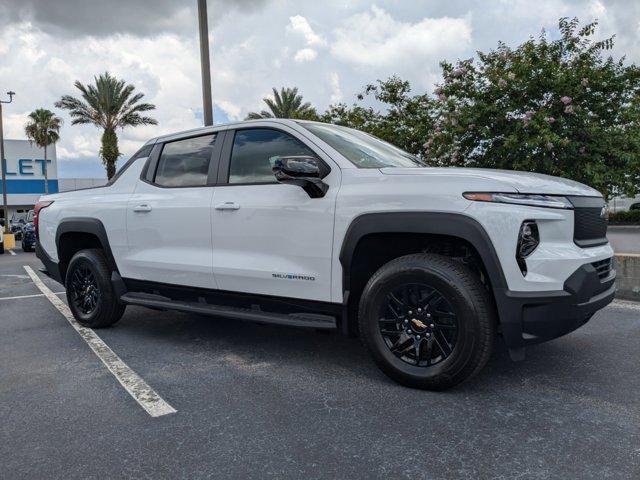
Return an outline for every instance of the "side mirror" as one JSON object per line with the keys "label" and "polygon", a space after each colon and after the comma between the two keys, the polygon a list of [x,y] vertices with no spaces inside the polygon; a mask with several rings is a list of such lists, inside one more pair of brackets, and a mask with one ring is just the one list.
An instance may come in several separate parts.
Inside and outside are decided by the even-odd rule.
{"label": "side mirror", "polygon": [[326,193],[329,187],[322,180],[328,173],[326,167],[316,158],[309,156],[289,156],[276,158],[272,169],[276,179],[279,183],[296,185],[302,187],[311,198],[316,198],[323,197]]}

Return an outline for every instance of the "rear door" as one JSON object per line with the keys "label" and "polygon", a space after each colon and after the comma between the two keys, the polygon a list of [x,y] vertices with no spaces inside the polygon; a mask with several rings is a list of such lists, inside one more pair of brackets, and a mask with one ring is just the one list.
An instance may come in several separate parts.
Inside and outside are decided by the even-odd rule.
{"label": "rear door", "polygon": [[222,140],[225,133],[219,132],[172,140],[164,143],[156,150],[136,186],[135,191],[128,203],[126,228],[128,245],[127,266],[126,270],[131,278],[162,283],[209,288],[217,288],[212,272],[212,230],[210,210]]}
{"label": "rear door", "polygon": [[[331,266],[335,204],[340,181],[340,170],[326,155],[318,151],[293,129],[282,125],[277,128],[256,127],[227,132],[218,181],[213,197],[213,269],[220,289],[230,291],[327,301],[330,301]],[[330,186],[323,198],[311,198],[301,187],[277,183],[271,169],[278,156],[309,155],[324,161],[331,171],[323,180]]]}

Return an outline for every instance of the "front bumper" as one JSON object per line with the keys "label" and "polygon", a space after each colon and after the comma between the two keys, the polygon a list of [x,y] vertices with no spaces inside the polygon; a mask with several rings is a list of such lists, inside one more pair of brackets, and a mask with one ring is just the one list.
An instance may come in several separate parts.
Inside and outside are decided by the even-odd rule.
{"label": "front bumper", "polygon": [[615,267],[612,268],[608,276],[603,279],[599,278],[598,273],[592,264],[585,264],[579,268],[565,281],[563,290],[546,292],[515,292],[504,290],[495,292],[497,305],[499,311],[502,334],[506,344],[510,348],[515,349],[529,345],[539,343],[562,336],[582,326],[598,311],[610,303],[615,295]]}

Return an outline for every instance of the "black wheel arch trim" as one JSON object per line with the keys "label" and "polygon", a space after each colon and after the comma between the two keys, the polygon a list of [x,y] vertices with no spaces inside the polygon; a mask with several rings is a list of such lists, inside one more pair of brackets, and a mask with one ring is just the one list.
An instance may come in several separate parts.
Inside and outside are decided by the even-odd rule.
{"label": "black wheel arch trim", "polygon": [[[119,271],[110,247],[108,236],[105,228],[102,222],[97,219],[89,217],[71,217],[61,221],[57,228],[55,241],[58,254],[60,259],[60,242],[61,236],[67,233],[82,233],[94,235],[98,239],[106,257],[110,269],[115,272]],[[61,269],[60,274],[64,273]]]}
{"label": "black wheel arch trim", "polygon": [[351,275],[350,264],[359,241],[367,235],[378,233],[411,233],[454,236],[468,241],[476,250],[480,256],[488,273],[493,288],[507,289],[507,283],[498,257],[490,238],[481,224],[468,215],[455,213],[441,212],[384,212],[364,214],[353,219],[346,232],[341,249],[339,258],[343,268],[343,292],[349,289]]}

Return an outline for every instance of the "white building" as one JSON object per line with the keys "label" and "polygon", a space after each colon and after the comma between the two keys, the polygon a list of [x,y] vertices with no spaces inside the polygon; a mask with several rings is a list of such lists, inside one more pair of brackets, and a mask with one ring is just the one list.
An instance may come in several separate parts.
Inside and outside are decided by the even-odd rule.
{"label": "white building", "polygon": [[[42,149],[26,140],[5,140],[4,145],[6,168],[5,172],[7,188],[8,216],[4,211],[0,200],[0,218],[11,218],[14,214],[25,212],[33,208],[39,197],[45,194],[45,167],[48,175],[48,193],[57,193],[61,191],[66,191],[103,185],[107,179],[58,178],[57,169],[57,159],[55,145],[48,147],[46,168],[44,158],[44,153]],[[3,187],[0,183],[0,195]]]}

